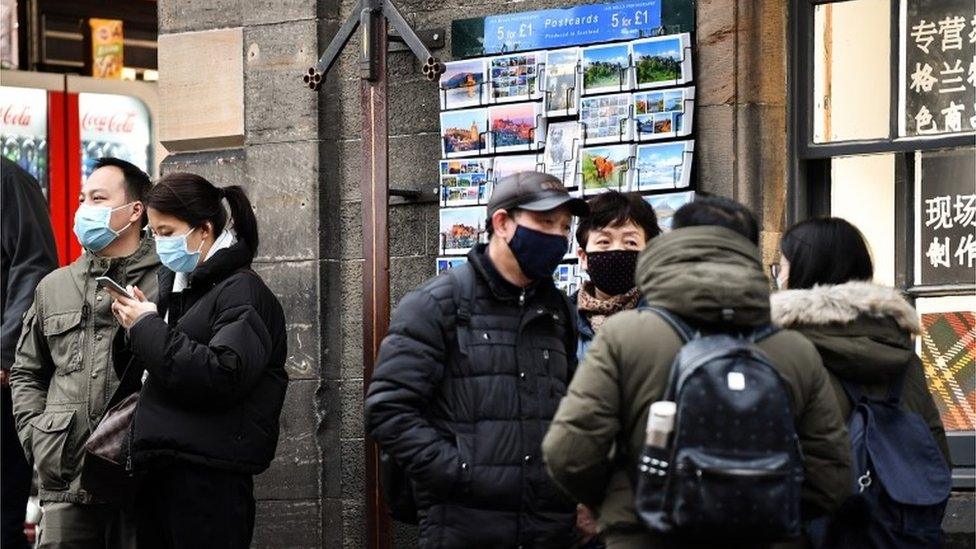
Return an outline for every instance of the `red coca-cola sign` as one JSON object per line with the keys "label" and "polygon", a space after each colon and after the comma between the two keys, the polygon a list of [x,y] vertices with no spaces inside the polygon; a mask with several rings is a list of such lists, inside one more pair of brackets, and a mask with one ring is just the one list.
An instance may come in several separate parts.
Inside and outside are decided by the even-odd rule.
{"label": "red coca-cola sign", "polygon": [[103,133],[132,133],[134,129],[137,115],[138,114],[132,111],[105,113],[94,113],[85,111],[82,116],[81,122],[82,130]]}
{"label": "red coca-cola sign", "polygon": [[10,104],[0,106],[0,119],[3,125],[29,127],[31,124],[31,110],[29,105],[18,105]]}

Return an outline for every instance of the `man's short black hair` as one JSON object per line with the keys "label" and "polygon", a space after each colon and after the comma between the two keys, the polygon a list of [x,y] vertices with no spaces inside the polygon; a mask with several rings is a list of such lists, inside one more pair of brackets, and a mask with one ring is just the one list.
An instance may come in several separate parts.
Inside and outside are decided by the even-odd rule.
{"label": "man's short black hair", "polygon": [[[150,176],[133,164],[121,159],[110,157],[103,157],[96,160],[94,167],[95,170],[109,166],[113,166],[119,168],[123,173],[125,185],[126,199],[131,202],[139,201],[144,204],[149,191],[151,187],[151,181]],[[144,211],[142,218],[141,225],[144,226],[148,223],[148,218]]]}
{"label": "man's short black hair", "polygon": [[697,226],[721,226],[732,230],[744,236],[754,244],[759,245],[759,231],[756,219],[750,210],[743,205],[730,199],[718,196],[709,196],[697,195],[694,201],[683,206],[674,214],[672,226],[674,229]]}
{"label": "man's short black hair", "polygon": [[580,219],[576,233],[576,238],[580,248],[585,250],[590,232],[607,227],[619,226],[631,221],[644,230],[645,234],[645,243],[661,233],[654,208],[637,193],[622,193],[615,191],[608,191],[588,200],[591,215]]}

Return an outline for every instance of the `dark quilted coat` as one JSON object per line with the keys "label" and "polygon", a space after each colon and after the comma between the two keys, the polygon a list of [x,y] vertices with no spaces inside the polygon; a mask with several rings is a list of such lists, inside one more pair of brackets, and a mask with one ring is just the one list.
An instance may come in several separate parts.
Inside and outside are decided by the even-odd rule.
{"label": "dark quilted coat", "polygon": [[[420,516],[422,548],[485,547],[569,547],[572,543],[575,505],[561,494],[548,478],[542,462],[540,444],[575,367],[575,335],[573,314],[550,280],[537,283],[523,291],[505,281],[492,266],[483,244],[469,254],[469,262],[452,275],[443,272],[406,296],[393,314],[389,333],[384,340],[366,399],[368,429],[377,442],[404,466],[412,480]],[[475,293],[466,337],[466,354],[459,351],[457,323],[458,304],[463,298],[458,276],[476,277]]]}

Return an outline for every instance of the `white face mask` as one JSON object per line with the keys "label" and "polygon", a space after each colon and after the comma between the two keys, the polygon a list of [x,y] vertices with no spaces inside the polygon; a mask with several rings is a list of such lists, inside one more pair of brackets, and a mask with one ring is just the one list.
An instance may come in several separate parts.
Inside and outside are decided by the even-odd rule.
{"label": "white face mask", "polygon": [[116,232],[110,227],[111,216],[113,212],[132,206],[136,202],[131,202],[115,208],[107,206],[94,206],[86,204],[80,205],[76,212],[74,222],[74,232],[80,244],[87,249],[93,252],[99,252],[110,244],[124,231],[131,226],[132,221]]}

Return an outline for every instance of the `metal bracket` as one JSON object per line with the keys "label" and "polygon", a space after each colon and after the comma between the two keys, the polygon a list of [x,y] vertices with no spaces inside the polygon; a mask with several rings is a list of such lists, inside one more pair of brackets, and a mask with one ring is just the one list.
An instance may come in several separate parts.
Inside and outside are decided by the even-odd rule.
{"label": "metal bracket", "polygon": [[338,59],[340,53],[357,29],[362,27],[361,70],[362,77],[369,81],[374,81],[380,76],[376,74],[376,58],[375,45],[372,39],[373,24],[377,17],[384,17],[397,35],[397,41],[401,42],[420,59],[424,61],[422,69],[424,74],[429,81],[435,81],[446,69],[444,63],[438,58],[432,56],[426,44],[413,30],[391,0],[358,0],[350,16],[343,24],[315,65],[309,68],[303,76],[303,82],[314,91],[320,90],[325,76]]}
{"label": "metal bracket", "polygon": [[[446,31],[442,28],[437,28],[433,29],[422,29],[415,32],[421,41],[429,50],[434,51],[441,49],[446,45]],[[388,36],[389,43],[388,52],[410,51],[410,47],[406,43],[402,36],[392,31]]]}
{"label": "metal bracket", "polygon": [[398,197],[402,198],[406,201],[418,201],[422,199],[424,194],[421,191],[405,189],[389,189],[388,192],[389,196]]}

